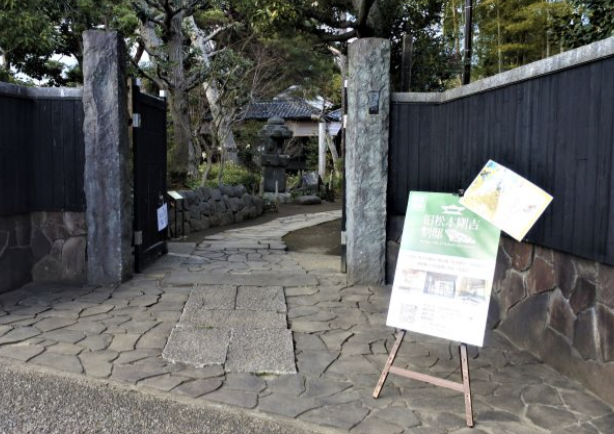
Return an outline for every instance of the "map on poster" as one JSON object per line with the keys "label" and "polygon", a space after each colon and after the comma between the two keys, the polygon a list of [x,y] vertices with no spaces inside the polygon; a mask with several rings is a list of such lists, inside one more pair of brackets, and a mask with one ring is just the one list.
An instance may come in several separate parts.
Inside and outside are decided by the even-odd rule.
{"label": "map on poster", "polygon": [[460,202],[465,206],[511,236],[518,241],[522,241],[527,233],[552,201],[553,197],[538,187],[509,169],[489,159],[489,161],[469,187]]}
{"label": "map on poster", "polygon": [[442,193],[410,192],[408,206],[387,319],[388,326],[438,337],[482,347],[489,306],[500,233],[499,229],[461,205],[457,195]]}

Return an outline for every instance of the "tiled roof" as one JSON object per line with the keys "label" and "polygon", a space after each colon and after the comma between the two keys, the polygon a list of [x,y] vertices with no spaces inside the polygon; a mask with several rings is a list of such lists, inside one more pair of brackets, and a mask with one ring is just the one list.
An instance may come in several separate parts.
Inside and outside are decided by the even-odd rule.
{"label": "tiled roof", "polygon": [[341,108],[334,110],[327,113],[327,116],[329,120],[340,122],[342,119],[343,114]]}
{"label": "tiled roof", "polygon": [[251,103],[247,108],[246,114],[238,117],[245,120],[266,120],[272,117],[281,117],[282,119],[303,120],[312,120],[312,117],[318,117],[322,111],[301,100],[272,100],[274,101],[257,102]]}

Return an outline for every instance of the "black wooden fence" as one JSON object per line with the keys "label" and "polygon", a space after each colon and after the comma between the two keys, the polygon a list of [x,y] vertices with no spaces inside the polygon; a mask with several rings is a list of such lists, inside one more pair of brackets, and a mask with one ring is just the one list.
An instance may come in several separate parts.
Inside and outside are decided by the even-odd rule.
{"label": "black wooden fence", "polygon": [[65,210],[70,211],[85,211],[85,198],[83,188],[84,156],[83,131],[83,111],[80,89],[43,89],[27,88],[0,83],[0,215],[11,215],[37,211]]}
{"label": "black wooden fence", "polygon": [[554,201],[539,222],[528,235],[528,240],[540,245],[614,265],[614,76],[614,58],[603,58],[593,62],[524,81],[444,102],[403,102],[403,94],[393,95],[390,141],[390,174],[388,190],[388,212],[391,217],[405,215],[410,190],[453,192],[467,187],[489,158],[510,168],[543,188],[554,196]]}

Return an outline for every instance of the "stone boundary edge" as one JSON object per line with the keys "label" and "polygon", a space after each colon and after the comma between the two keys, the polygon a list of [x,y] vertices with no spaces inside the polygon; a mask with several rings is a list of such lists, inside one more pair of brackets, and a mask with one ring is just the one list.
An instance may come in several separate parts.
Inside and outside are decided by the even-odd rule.
{"label": "stone boundary edge", "polygon": [[410,103],[433,103],[440,104],[524,81],[551,74],[582,65],[614,56],[614,36],[600,41],[544,59],[480,80],[474,82],[468,85],[459,87],[442,92],[435,92],[431,93],[423,92],[391,93],[391,102]]}
{"label": "stone boundary edge", "polygon": [[17,85],[9,83],[0,82],[0,95],[29,99],[56,99],[81,99],[83,94],[83,88],[56,87],[30,87]]}

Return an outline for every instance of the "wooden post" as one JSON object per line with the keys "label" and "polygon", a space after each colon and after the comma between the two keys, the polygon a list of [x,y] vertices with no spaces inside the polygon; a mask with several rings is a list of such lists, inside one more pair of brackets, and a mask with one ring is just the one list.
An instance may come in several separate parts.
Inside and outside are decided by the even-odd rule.
{"label": "wooden post", "polygon": [[393,366],[398,351],[406,334],[406,330],[400,330],[397,334],[397,338],[388,358],[372,396],[377,400],[390,373],[415,380],[428,383],[440,387],[451,389],[464,394],[465,406],[466,423],[469,428],[474,426],[468,361],[466,344],[461,344],[459,348],[462,382],[460,383],[432,376],[409,370]]}
{"label": "wooden post", "polygon": [[373,396],[376,400],[378,398],[384,385],[396,356],[397,353],[401,345],[406,333],[406,332],[402,330],[397,333],[396,340],[390,353],[375,390],[374,391]]}

